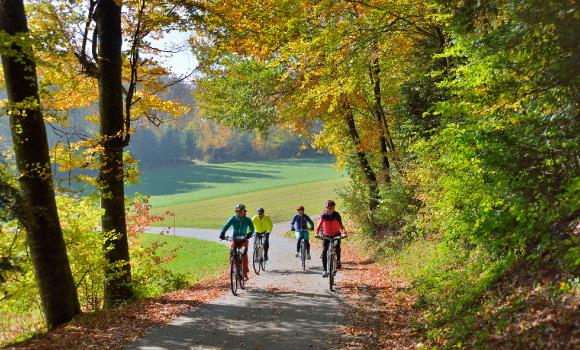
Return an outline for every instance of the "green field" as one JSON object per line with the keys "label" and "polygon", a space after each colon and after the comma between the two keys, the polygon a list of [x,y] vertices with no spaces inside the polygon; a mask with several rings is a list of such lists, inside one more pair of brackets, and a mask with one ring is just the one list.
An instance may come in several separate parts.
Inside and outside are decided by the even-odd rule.
{"label": "green field", "polygon": [[[145,246],[149,246],[156,242],[166,242],[160,249],[162,255],[175,255],[175,258],[164,266],[174,273],[182,273],[188,275],[192,281],[199,281],[220,275],[229,264],[229,259],[228,248],[224,245],[194,238],[165,235],[151,234],[142,234],[138,236]],[[177,251],[173,251],[177,248]]]}
{"label": "green field", "polygon": [[[259,207],[265,208],[266,214],[270,216],[274,222],[290,221],[295,213],[295,207],[299,205],[305,206],[307,214],[315,215],[323,210],[323,204],[326,199],[337,197],[336,191],[347,183],[347,178],[339,178],[330,180],[277,188],[268,190],[248,193],[166,207],[152,210],[156,214],[162,214],[166,209],[174,213],[177,227],[221,228],[227,218],[234,214],[234,208],[237,202],[247,204],[249,215],[253,215],[255,210]],[[169,226],[173,224],[171,218],[165,223],[159,223],[158,226]]]}
{"label": "green field", "polygon": [[[297,205],[305,205],[307,213],[315,214],[322,210],[323,202],[329,198],[337,198],[337,191],[347,183],[347,178],[333,168],[331,159],[292,159],[288,160],[261,162],[243,162],[220,164],[201,165],[145,171],[141,177],[141,183],[126,188],[129,195],[137,192],[150,195],[154,214],[161,214],[168,210],[175,214],[176,227],[220,228],[227,218],[234,214],[233,209],[237,203],[245,203],[251,216],[258,207],[264,207],[267,214],[271,216],[274,222],[290,221]],[[156,225],[159,226],[173,226],[173,217]]]}
{"label": "green field", "polygon": [[314,159],[296,159],[260,162],[240,162],[220,164],[208,164],[150,170],[144,171],[141,175],[141,184],[127,186],[126,193],[132,195],[137,192],[151,196],[151,204],[155,207],[160,208],[203,200],[225,197],[243,193],[253,192],[325,180],[341,178],[341,174],[332,167],[333,161],[327,158],[318,158]]}

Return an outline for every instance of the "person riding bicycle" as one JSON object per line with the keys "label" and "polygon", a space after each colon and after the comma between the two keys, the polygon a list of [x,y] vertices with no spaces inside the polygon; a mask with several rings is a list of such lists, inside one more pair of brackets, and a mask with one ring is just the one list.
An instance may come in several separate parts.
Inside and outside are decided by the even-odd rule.
{"label": "person riding bicycle", "polygon": [[[324,237],[323,244],[322,262],[323,266],[323,277],[328,277],[327,262],[327,254],[330,248],[330,245],[334,237],[342,235],[346,235],[340,214],[334,210],[336,203],[332,200],[327,200],[325,203],[325,209],[321,216],[318,224],[316,228],[316,234],[319,235],[321,231]],[[341,268],[340,255],[341,257],[340,239],[338,239],[336,248],[337,264],[337,268]]]}
{"label": "person riding bicycle", "polygon": [[306,249],[307,255],[307,259],[310,260],[310,246],[309,237],[308,224],[310,224],[310,230],[314,230],[314,224],[310,217],[304,213],[305,210],[303,206],[296,207],[297,213],[294,217],[290,225],[292,231],[295,231],[295,235],[297,240],[297,250],[296,257],[300,256],[299,255],[300,245],[301,240],[304,240],[304,244]]}
{"label": "person riding bicycle", "polygon": [[253,216],[251,220],[255,228],[256,234],[254,238],[254,245],[255,247],[256,240],[259,235],[264,235],[264,240],[263,244],[264,250],[264,260],[268,261],[269,236],[273,228],[272,222],[269,216],[265,215],[265,211],[262,207],[256,210],[256,215]]}
{"label": "person riding bicycle", "polygon": [[223,241],[225,238],[225,234],[230,227],[230,225],[233,229],[233,233],[230,243],[230,250],[232,251],[237,247],[243,247],[242,261],[242,265],[244,280],[249,280],[248,274],[249,270],[247,253],[248,249],[248,241],[252,236],[255,231],[255,229],[251,219],[246,216],[247,211],[245,205],[239,203],[235,208],[235,212],[236,214],[231,217],[222,228],[219,238]]}

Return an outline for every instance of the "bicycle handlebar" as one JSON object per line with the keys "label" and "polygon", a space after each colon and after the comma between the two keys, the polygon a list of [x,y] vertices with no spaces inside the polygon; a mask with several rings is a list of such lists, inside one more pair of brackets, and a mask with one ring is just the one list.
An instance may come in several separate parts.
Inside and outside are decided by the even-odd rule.
{"label": "bicycle handlebar", "polygon": [[[230,240],[238,241],[242,241],[246,240],[245,236],[244,238],[239,238],[235,239],[230,236],[225,236],[223,240],[225,240],[232,241]],[[221,237],[220,240],[222,240]]]}
{"label": "bicycle handlebar", "polygon": [[345,234],[337,235],[332,237],[324,236],[319,234],[314,237],[318,239],[329,238],[336,239],[338,238],[343,239],[349,237]]}

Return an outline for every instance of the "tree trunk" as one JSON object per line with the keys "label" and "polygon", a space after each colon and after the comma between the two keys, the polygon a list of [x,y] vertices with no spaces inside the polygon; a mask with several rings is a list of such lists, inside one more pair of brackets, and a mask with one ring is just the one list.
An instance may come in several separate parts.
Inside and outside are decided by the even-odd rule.
{"label": "tree trunk", "polygon": [[390,164],[388,156],[388,151],[395,152],[395,147],[390,132],[381,100],[380,73],[380,68],[378,58],[374,58],[369,69],[369,74],[373,87],[374,103],[372,111],[375,118],[381,126],[383,131],[380,138],[380,145],[383,168],[381,174],[382,180],[387,183],[391,182],[390,175]]}
{"label": "tree trunk", "polygon": [[105,272],[105,307],[109,308],[132,298],[131,275],[125,214],[124,193],[123,148],[123,104],[121,71],[122,67],[121,54],[122,39],[121,26],[121,8],[115,0],[100,0],[95,17],[98,33],[99,101],[101,144],[103,148],[100,158],[99,186],[101,191],[102,221],[103,232],[115,232],[114,236],[107,238],[105,244],[106,256],[110,265]]}
{"label": "tree trunk", "polygon": [[379,193],[377,179],[375,174],[368,161],[365,153],[362,149],[360,140],[352,111],[347,101],[344,105],[345,109],[345,118],[348,128],[349,135],[356,149],[357,158],[358,158],[360,166],[363,171],[367,185],[369,189],[369,208],[371,212],[374,212],[378,205]]}
{"label": "tree trunk", "polygon": [[[54,193],[47,137],[40,105],[35,64],[29,47],[24,47],[16,43],[11,43],[9,50],[5,46],[1,55],[9,103],[8,108],[14,148],[19,176],[20,191],[24,209],[20,218],[27,232],[27,238],[48,330],[53,328],[72,319],[80,310],[76,288],[71,271],[58,215]],[[0,0],[0,29],[8,34],[28,38],[28,31],[26,17],[22,0]]]}

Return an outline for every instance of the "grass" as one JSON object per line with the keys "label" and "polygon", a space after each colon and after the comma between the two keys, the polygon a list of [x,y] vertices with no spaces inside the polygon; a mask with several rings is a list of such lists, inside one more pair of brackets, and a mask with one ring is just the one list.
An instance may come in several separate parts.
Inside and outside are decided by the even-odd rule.
{"label": "grass", "polygon": [[[219,276],[222,271],[228,266],[229,260],[228,250],[226,246],[216,243],[194,238],[165,235],[151,234],[141,234],[139,237],[142,241],[144,245],[149,246],[156,242],[165,242],[161,249],[163,255],[176,255],[165,267],[174,273],[179,273],[189,275],[191,281],[196,282],[206,279]],[[177,252],[173,252],[176,248]]]}
{"label": "grass", "polygon": [[[140,184],[127,186],[126,193],[131,196],[137,192],[151,196],[150,201],[155,208],[162,208],[174,206],[181,204],[190,204],[194,202],[233,196],[244,193],[255,192],[333,179],[338,179],[343,176],[331,166],[333,162],[331,158],[314,158],[312,159],[295,159],[259,162],[240,162],[221,164],[210,164],[148,170],[143,172]],[[304,197],[308,197],[307,192]]]}
{"label": "grass", "polygon": [[[337,197],[336,191],[347,183],[347,178],[334,178],[334,179],[287,186],[281,186],[261,191],[243,193],[206,200],[152,209],[152,214],[161,214],[168,210],[175,214],[176,227],[212,228],[219,229],[224,224],[227,218],[234,214],[234,208],[237,203],[244,203],[248,208],[248,214],[253,216],[255,211],[259,207],[263,207],[274,222],[290,221],[295,213],[296,206],[301,205],[305,206],[307,214],[313,217],[320,213],[323,208],[323,204],[326,199]],[[169,217],[165,222],[159,222],[157,226],[173,226],[173,218]]]}

